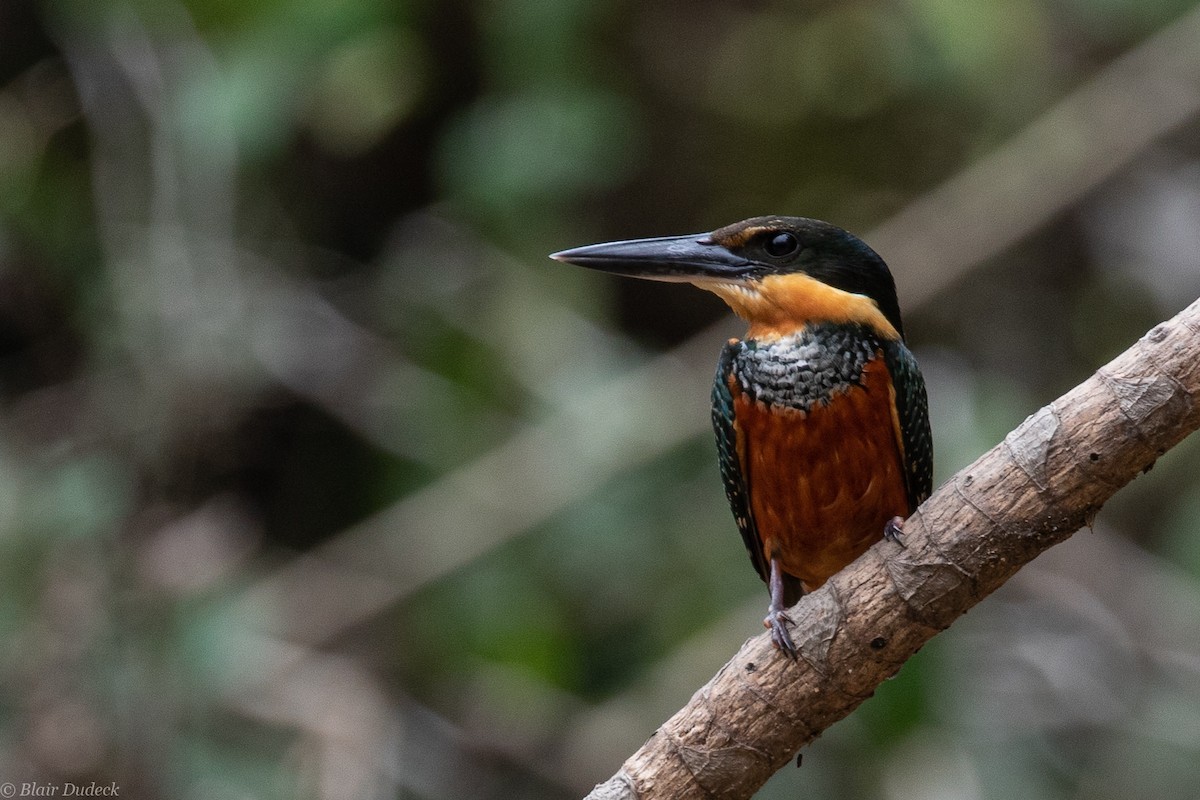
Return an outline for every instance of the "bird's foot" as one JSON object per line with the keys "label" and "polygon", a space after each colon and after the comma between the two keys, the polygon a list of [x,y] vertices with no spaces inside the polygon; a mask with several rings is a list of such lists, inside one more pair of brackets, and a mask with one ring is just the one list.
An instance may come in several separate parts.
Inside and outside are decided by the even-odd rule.
{"label": "bird's foot", "polygon": [[771,631],[771,640],[774,646],[792,661],[797,661],[798,652],[787,628],[794,623],[784,610],[772,607],[763,621],[764,626]]}
{"label": "bird's foot", "polygon": [[884,526],[883,535],[884,540],[896,543],[902,547],[906,547],[903,538],[905,519],[899,516],[895,516],[886,522]]}

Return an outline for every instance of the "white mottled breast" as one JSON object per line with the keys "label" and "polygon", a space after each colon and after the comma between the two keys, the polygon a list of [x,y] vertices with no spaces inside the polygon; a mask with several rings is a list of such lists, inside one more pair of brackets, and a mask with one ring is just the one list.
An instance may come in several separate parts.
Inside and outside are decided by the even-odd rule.
{"label": "white mottled breast", "polygon": [[879,355],[880,342],[868,331],[860,325],[835,324],[806,327],[793,334],[764,341],[746,340],[733,362],[733,372],[742,391],[752,399],[771,405],[808,411],[817,403],[828,403],[831,398],[861,384],[864,368]]}

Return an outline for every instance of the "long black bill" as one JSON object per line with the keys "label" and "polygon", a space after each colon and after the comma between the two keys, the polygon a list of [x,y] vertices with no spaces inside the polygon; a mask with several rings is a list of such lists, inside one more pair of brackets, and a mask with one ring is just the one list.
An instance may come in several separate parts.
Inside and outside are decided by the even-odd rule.
{"label": "long black bill", "polygon": [[614,274],[664,281],[688,282],[700,278],[735,280],[745,275],[753,266],[751,262],[715,243],[706,234],[660,237],[595,244],[562,251],[550,255],[552,259]]}

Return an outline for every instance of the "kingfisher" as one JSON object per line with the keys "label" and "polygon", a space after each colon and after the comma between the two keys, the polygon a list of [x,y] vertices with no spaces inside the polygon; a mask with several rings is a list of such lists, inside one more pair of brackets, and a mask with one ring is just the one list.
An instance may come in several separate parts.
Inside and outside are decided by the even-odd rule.
{"label": "kingfisher", "polygon": [[805,593],[813,591],[882,538],[900,542],[904,521],[932,491],[932,442],[924,380],[914,356],[907,348],[894,280],[884,260],[858,237],[827,222],[802,217],[768,216],[744,220],[706,233],[618,241],[578,247],[552,254],[553,259],[614,274],[661,281],[689,283],[718,295],[749,327],[742,339],[729,339],[720,352],[712,392],[712,418],[725,493],[753,565],[769,589],[770,601],[764,623],[776,648],[794,661],[797,657],[787,610]]}

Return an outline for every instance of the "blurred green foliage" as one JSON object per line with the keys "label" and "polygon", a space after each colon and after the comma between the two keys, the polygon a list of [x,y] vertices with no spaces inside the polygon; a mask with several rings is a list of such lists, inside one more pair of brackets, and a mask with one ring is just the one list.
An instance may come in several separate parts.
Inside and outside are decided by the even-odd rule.
{"label": "blurred green foliage", "polygon": [[[739,333],[718,302],[686,287],[634,285],[547,262],[546,253],[592,240],[697,231],[768,211],[821,217],[866,234],[1013,140],[1062,99],[1196,11],[1191,1],[871,0],[676,3],[369,0],[10,0],[0,5],[0,728],[0,782],[119,783],[122,798],[575,797],[605,778],[757,628],[765,600],[724,505],[707,424],[707,385],[721,337]],[[1187,441],[1111,502],[1088,533],[1049,554],[916,657],[871,700],[806,751],[803,768],[781,771],[760,797],[1193,797],[1200,773],[1200,550],[1196,543],[1198,445]],[[929,378],[939,477],[943,479],[1200,292],[1200,123],[1191,119],[1157,133],[1127,164],[1093,163],[1097,187],[1068,197],[983,262],[894,263],[911,342]],[[1032,173],[1039,198],[1068,190]]]}

